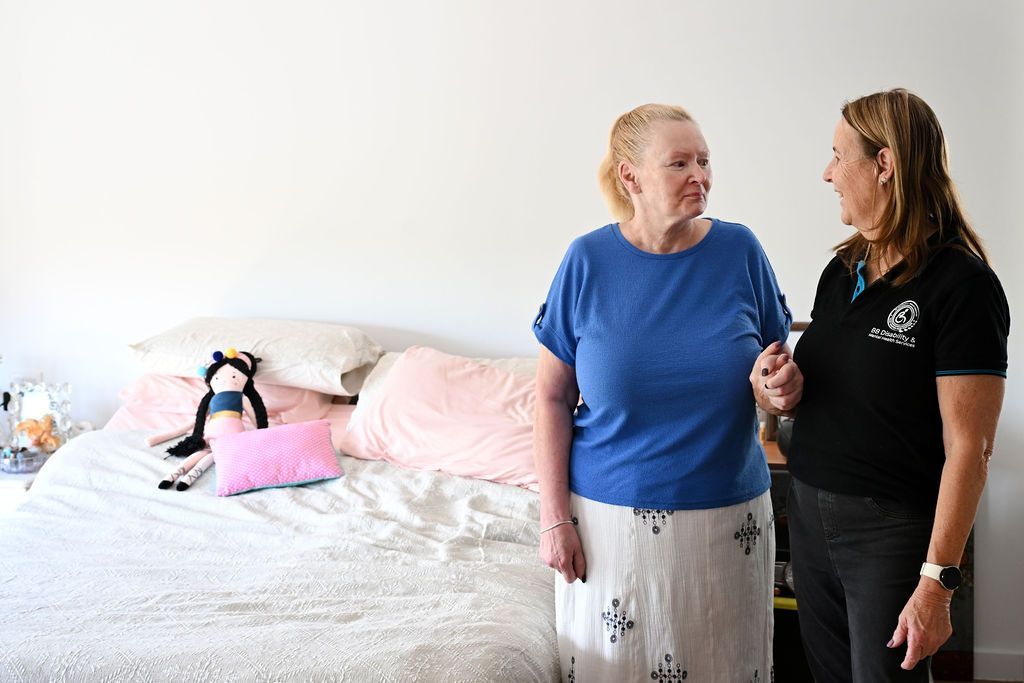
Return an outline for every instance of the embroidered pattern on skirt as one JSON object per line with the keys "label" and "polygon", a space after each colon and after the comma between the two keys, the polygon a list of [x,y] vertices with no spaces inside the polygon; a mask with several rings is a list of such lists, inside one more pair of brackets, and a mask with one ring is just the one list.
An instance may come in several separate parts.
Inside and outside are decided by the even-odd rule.
{"label": "embroidered pattern on skirt", "polygon": [[648,526],[648,519],[650,519],[652,533],[656,535],[660,533],[662,528],[667,522],[667,518],[673,515],[674,510],[672,510],[633,508],[633,514],[642,520],[644,526]]}
{"label": "embroidered pattern on skirt", "polygon": [[634,625],[634,621],[627,619],[627,614],[624,608],[621,613],[617,610],[620,605],[620,600],[616,598],[612,600],[612,607],[602,613],[606,631],[611,631],[610,642],[614,643],[618,642],[619,638],[625,635],[628,630],[633,629]]}
{"label": "embroidered pattern on skirt", "polygon": [[664,664],[659,662],[656,670],[652,670],[650,675],[651,679],[661,683],[666,682],[673,683],[687,679],[688,672],[677,663],[673,667],[673,659],[671,654],[665,654],[664,659]]}
{"label": "embroidered pattern on skirt", "polygon": [[756,546],[758,537],[761,535],[762,531],[753,517],[753,514],[748,512],[746,518],[746,522],[742,524],[739,530],[735,532],[734,539],[739,540],[740,547],[743,547],[746,555],[750,555],[752,546]]}

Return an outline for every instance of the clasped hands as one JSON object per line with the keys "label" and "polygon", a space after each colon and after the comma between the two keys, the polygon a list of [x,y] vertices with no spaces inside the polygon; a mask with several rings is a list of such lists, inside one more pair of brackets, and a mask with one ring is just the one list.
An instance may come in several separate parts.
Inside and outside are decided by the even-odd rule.
{"label": "clasped hands", "polygon": [[758,405],[773,415],[789,415],[801,401],[803,389],[803,376],[797,364],[793,361],[788,349],[780,342],[776,341],[764,349],[758,357],[749,377]]}

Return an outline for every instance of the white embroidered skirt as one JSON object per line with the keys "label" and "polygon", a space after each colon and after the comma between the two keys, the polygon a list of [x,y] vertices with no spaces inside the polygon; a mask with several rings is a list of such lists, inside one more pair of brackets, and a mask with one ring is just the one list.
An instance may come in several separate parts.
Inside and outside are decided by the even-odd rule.
{"label": "white embroidered skirt", "polygon": [[586,581],[567,585],[561,575],[556,575],[556,619],[562,680],[574,683],[657,681],[688,681],[724,683],[770,683],[772,676],[773,601],[775,538],[770,496],[767,492],[749,501],[728,507],[700,510],[651,510],[609,505],[571,494],[571,507],[586,559]]}

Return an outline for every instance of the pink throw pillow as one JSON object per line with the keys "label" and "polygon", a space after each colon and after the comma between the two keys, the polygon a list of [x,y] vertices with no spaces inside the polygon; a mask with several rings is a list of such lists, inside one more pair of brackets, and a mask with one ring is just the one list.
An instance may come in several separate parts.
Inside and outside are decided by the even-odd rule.
{"label": "pink throw pillow", "polygon": [[216,468],[218,496],[226,496],[266,488],[298,485],[340,477],[342,474],[331,439],[330,423],[325,419],[308,422],[284,425],[223,436],[213,440],[212,447]]}
{"label": "pink throw pillow", "polygon": [[457,475],[488,480],[538,490],[533,458],[533,429],[535,379],[428,348],[415,346],[408,349],[396,362],[360,421],[353,423],[341,445],[343,452],[366,459],[381,459],[410,468],[442,471]]}

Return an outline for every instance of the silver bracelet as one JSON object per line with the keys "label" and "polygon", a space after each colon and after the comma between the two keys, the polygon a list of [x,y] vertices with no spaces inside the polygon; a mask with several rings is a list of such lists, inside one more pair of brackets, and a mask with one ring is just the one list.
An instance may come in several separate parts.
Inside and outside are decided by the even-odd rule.
{"label": "silver bracelet", "polygon": [[576,517],[572,517],[571,519],[560,521],[540,531],[540,535],[541,534],[545,533],[559,526],[566,524],[578,525],[578,520]]}

